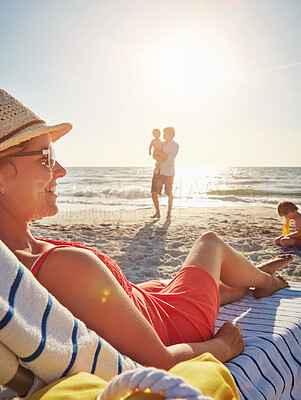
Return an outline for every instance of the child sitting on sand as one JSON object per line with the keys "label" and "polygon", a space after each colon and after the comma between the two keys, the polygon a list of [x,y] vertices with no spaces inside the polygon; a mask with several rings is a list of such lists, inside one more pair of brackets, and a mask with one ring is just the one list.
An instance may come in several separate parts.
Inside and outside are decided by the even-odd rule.
{"label": "child sitting on sand", "polygon": [[275,243],[276,245],[280,245],[286,247],[301,246],[301,215],[298,211],[298,207],[294,203],[290,201],[283,200],[278,203],[277,208],[278,213],[280,217],[284,217],[288,220],[293,219],[295,222],[295,232],[286,234],[276,238]]}
{"label": "child sitting on sand", "polygon": [[163,143],[160,139],[161,131],[158,129],[153,129],[152,134],[154,138],[151,142],[149,148],[149,155],[151,155],[152,147],[153,149],[153,158],[158,161],[157,162],[155,168],[157,171],[164,160],[165,162],[165,160],[162,156],[161,158],[160,152],[162,152],[163,148]]}

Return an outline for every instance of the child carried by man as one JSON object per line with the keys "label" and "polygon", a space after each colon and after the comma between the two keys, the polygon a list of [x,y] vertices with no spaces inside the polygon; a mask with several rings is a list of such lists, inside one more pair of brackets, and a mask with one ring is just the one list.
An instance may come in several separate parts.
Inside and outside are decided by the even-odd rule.
{"label": "child carried by man", "polygon": [[161,153],[163,149],[163,142],[160,140],[161,132],[159,129],[153,129],[152,134],[154,138],[151,142],[149,148],[149,155],[151,155],[152,153],[152,149],[153,147],[153,159],[155,159],[157,161],[155,166],[155,170],[158,171],[160,166],[165,159],[160,155],[160,151]]}

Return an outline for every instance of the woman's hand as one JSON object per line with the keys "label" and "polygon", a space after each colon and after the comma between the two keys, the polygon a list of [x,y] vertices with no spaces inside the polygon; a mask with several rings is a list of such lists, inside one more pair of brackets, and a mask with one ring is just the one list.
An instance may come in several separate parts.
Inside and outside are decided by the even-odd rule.
{"label": "woman's hand", "polygon": [[225,359],[221,360],[219,356],[220,361],[225,362],[239,355],[244,349],[245,345],[241,332],[243,328],[239,324],[235,325],[229,321],[223,324],[223,325],[215,335],[215,339],[220,340],[225,350],[223,351]]}
{"label": "woman's hand", "polygon": [[235,357],[241,353],[245,346],[244,341],[241,334],[242,328],[240,325],[235,325],[230,322],[226,322],[219,330],[213,338],[207,341],[195,343],[181,343],[167,347],[169,351],[176,363],[194,358],[206,352],[210,353],[220,361],[224,363]]}

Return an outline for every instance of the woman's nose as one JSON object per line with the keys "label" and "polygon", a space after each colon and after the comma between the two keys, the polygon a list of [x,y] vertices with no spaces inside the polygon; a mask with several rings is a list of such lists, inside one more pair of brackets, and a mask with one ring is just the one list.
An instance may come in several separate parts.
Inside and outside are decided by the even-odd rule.
{"label": "woman's nose", "polygon": [[56,160],[53,170],[53,175],[59,178],[60,178],[65,176],[67,172],[65,168],[57,161]]}

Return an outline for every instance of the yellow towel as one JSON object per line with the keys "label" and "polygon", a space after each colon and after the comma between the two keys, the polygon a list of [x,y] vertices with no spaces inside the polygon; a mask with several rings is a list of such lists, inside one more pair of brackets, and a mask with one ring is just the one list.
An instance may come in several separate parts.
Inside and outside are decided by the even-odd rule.
{"label": "yellow towel", "polygon": [[[185,379],[188,384],[200,390],[204,396],[208,396],[216,400],[239,400],[238,392],[233,377],[226,367],[209,353],[205,353],[194,359],[180,363],[175,366],[169,371],[172,375],[179,376]],[[95,400],[97,395],[102,392],[108,383],[97,376],[82,372],[65,378],[63,378],[45,387],[28,397],[29,400]],[[129,400],[164,400],[164,396],[148,392],[135,392],[126,399]]]}

